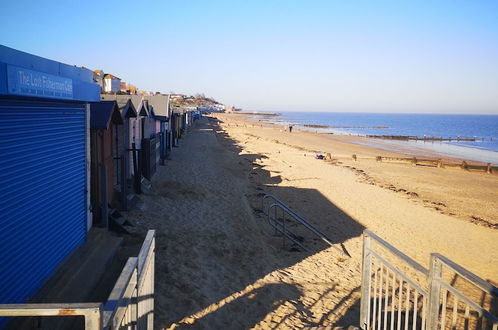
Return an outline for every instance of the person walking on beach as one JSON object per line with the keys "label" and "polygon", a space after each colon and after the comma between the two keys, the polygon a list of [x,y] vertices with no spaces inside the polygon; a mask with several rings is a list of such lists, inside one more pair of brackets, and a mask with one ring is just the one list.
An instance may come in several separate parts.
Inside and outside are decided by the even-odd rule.
{"label": "person walking on beach", "polygon": [[293,126],[293,125],[289,125],[289,131],[291,134]]}

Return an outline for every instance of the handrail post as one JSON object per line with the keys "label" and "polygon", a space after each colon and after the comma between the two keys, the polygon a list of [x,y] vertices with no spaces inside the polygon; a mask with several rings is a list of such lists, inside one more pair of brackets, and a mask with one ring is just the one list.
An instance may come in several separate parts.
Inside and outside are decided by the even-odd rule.
{"label": "handrail post", "polygon": [[[433,254],[431,254],[430,261],[430,266],[428,282],[429,290],[429,305],[427,311],[427,329],[437,329],[439,320],[440,297],[441,285],[440,281],[441,279],[442,269],[442,265],[439,259]],[[441,316],[445,318],[445,315]],[[445,306],[442,307],[445,308]]]}
{"label": "handrail post", "polygon": [[282,238],[283,236],[283,249],[285,249],[285,236],[286,238],[285,233],[286,233],[285,222],[285,210],[282,209],[282,221],[283,233]]}
{"label": "handrail post", "polygon": [[102,321],[101,317],[102,311],[101,305],[99,308],[90,310],[85,313],[84,318],[85,326],[85,330],[91,330],[95,329],[99,330],[102,329]]}
{"label": "handrail post", "polygon": [[360,328],[366,330],[368,327],[369,321],[368,319],[369,315],[368,311],[370,307],[371,270],[371,266],[372,256],[370,252],[371,246],[371,238],[368,234],[364,233],[363,242],[362,270],[361,302],[360,309]]}

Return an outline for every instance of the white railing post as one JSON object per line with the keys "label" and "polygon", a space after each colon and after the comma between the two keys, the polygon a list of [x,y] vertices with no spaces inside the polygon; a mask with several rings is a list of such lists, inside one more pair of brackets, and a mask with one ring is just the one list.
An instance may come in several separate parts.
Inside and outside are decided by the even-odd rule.
{"label": "white railing post", "polygon": [[360,309],[360,327],[365,330],[368,328],[369,320],[368,321],[369,316],[368,313],[370,306],[371,268],[372,256],[370,252],[371,246],[371,238],[368,234],[364,233],[363,242],[362,270],[361,302]]}
{"label": "white railing post", "polygon": [[155,285],[155,231],[154,233],[154,238],[152,241],[151,252],[152,256],[151,263],[151,268],[149,272],[150,280],[149,284],[150,286],[150,292],[151,298],[149,302],[150,304],[150,310],[147,317],[147,329],[153,330],[154,326],[154,307],[155,299],[154,294],[155,296],[155,289],[154,291]]}
{"label": "white railing post", "polygon": [[89,330],[98,329],[98,330],[102,329],[102,322],[101,317],[102,311],[99,305],[99,308],[93,309],[88,310],[85,314],[84,317],[85,326],[85,330]]}
{"label": "white railing post", "polygon": [[[439,321],[440,298],[441,286],[441,279],[442,267],[441,263],[435,255],[431,253],[430,262],[430,267],[428,280],[429,294],[429,305],[427,311],[427,329],[431,330],[433,329],[437,329]],[[442,317],[445,317],[444,312]]]}

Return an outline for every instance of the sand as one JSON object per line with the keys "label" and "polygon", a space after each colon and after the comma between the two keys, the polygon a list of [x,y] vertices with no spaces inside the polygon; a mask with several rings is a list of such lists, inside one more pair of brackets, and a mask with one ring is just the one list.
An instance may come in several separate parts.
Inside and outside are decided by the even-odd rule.
{"label": "sand", "polygon": [[[378,155],[380,151],[351,143],[347,138],[303,132],[284,132],[278,126],[256,127],[241,116],[218,113],[219,126],[214,118],[200,120],[181,142],[166,165],[159,168],[152,183],[152,189],[140,197],[142,201],[137,209],[127,213],[126,217],[138,220],[137,232],[152,228],[157,230],[155,328],[243,329],[250,328],[339,328],[358,324],[361,270],[362,231],[367,227],[427,268],[430,252],[439,252],[486,279],[498,282],[498,234],[497,225],[498,176],[460,170],[419,167],[406,164],[386,164],[364,159],[354,162],[350,157],[353,153],[366,157]],[[333,248],[305,232],[300,232],[310,252],[297,252],[283,246],[281,238],[275,236],[261,213],[261,196],[264,192],[274,194],[326,233],[334,243]],[[331,162],[314,159],[315,151],[330,152],[336,160]],[[347,251],[351,257],[345,257],[336,248]],[[382,152],[385,156],[397,154]]]}

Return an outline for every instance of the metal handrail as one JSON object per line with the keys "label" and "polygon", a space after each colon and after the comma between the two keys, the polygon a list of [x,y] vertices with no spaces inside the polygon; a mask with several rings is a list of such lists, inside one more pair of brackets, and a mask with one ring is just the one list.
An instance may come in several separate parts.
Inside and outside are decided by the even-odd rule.
{"label": "metal handrail", "polygon": [[497,287],[486,281],[459,265],[449,259],[438,253],[432,253],[431,255],[435,257],[440,260],[443,265],[451,269],[483,291],[484,291],[498,298],[498,291]]}
{"label": "metal handrail", "polygon": [[[479,289],[484,293],[490,294],[492,300],[497,298],[498,288],[447,258],[437,253],[431,253],[429,270],[422,266],[406,255],[370,231],[365,229],[364,234],[362,272],[362,281],[360,311],[360,329],[399,329],[402,324],[413,329],[421,327],[422,330],[445,329],[448,324],[452,329],[461,328],[477,328],[498,330],[498,317],[494,315],[480,303],[474,300],[463,291],[445,280],[442,275],[445,267]],[[426,290],[412,279],[408,273],[401,271],[380,254],[389,253],[410,266],[410,270],[415,270],[423,274],[428,289]],[[417,303],[419,295],[422,297],[421,304]],[[374,246],[384,248],[376,252]],[[403,308],[405,316],[403,321],[401,316]],[[418,324],[417,314],[420,318],[422,323]],[[398,317],[397,322],[394,316],[397,311]],[[397,307],[394,302],[399,302]],[[410,296],[414,298],[412,303]]]}
{"label": "metal handrail", "polygon": [[429,274],[429,270],[418,263],[396,248],[392,245],[375,234],[371,231],[367,229],[363,230],[363,235],[371,237],[376,243],[382,246],[391,252],[395,256],[403,261],[419,272],[427,276]]}
{"label": "metal handrail", "polygon": [[[271,214],[271,208],[280,208],[284,213],[289,215],[291,219],[299,223],[325,242],[329,245],[337,250],[342,254],[346,256],[346,254],[340,249],[336,247],[331,239],[301,216],[291,209],[285,204],[276,197],[270,194],[265,194],[262,198],[262,210],[265,215],[267,215],[269,223],[276,229],[283,233],[286,237],[298,245],[305,250],[308,251],[298,240],[294,239],[295,234],[294,234],[289,230],[285,228],[285,221],[281,229],[277,228],[275,224],[278,223],[276,219],[272,219]],[[265,211],[264,203],[266,199],[272,199],[274,202]],[[289,233],[291,234],[286,234],[285,231]],[[273,220],[274,223],[270,222]]]}
{"label": "metal handrail", "polygon": [[[290,240],[301,248],[306,251],[310,251],[294,237],[298,236],[296,235],[291,231],[285,227],[285,218],[280,225],[276,218],[272,218],[269,213],[268,215],[268,221],[270,225]],[[281,205],[276,203],[270,206],[270,208],[274,206],[274,207],[278,207]]]}

